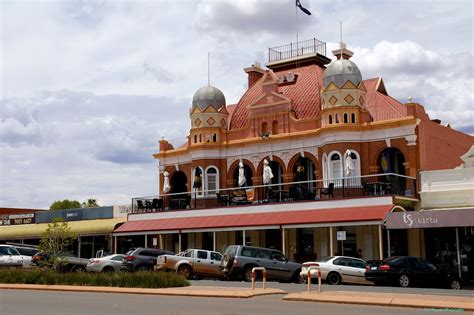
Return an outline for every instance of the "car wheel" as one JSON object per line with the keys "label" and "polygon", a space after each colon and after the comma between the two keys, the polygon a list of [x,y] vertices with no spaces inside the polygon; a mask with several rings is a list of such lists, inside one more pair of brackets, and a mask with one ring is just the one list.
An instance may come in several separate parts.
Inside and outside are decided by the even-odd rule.
{"label": "car wheel", "polygon": [[307,284],[308,282],[308,281],[307,277],[301,276],[300,274],[299,279],[299,283],[302,284]]}
{"label": "car wheel", "polygon": [[374,286],[383,286],[384,284],[384,282],[382,281],[374,281],[373,284],[374,282]]}
{"label": "car wheel", "polygon": [[178,269],[178,274],[182,275],[183,276],[187,279],[190,279],[192,275],[192,271],[190,267],[188,266],[180,266]]}
{"label": "car wheel", "polygon": [[223,267],[228,268],[231,266],[234,260],[234,256],[230,254],[224,254],[222,259],[222,263]]}
{"label": "car wheel", "polygon": [[252,268],[254,267],[249,267],[245,269],[243,275],[243,280],[247,282],[251,282],[252,280]]}
{"label": "car wheel", "polygon": [[326,280],[327,283],[333,285],[337,285],[341,283],[341,278],[339,274],[335,272],[332,272],[327,275]]}
{"label": "car wheel", "polygon": [[410,284],[410,280],[408,276],[409,275],[403,274],[399,276],[398,283],[400,287],[408,287]]}
{"label": "car wheel", "polygon": [[113,267],[109,266],[105,266],[102,270],[102,272],[108,273],[113,272],[115,271]]}
{"label": "car wheel", "polygon": [[140,272],[145,272],[150,271],[148,270],[150,269],[145,266],[141,266],[137,268],[137,271]]}
{"label": "car wheel", "polygon": [[300,283],[300,275],[301,269],[300,271],[299,269],[295,271],[292,276],[290,280],[293,283]]}
{"label": "car wheel", "polygon": [[449,282],[449,288],[455,290],[460,290],[461,288],[461,284],[458,280],[454,279]]}

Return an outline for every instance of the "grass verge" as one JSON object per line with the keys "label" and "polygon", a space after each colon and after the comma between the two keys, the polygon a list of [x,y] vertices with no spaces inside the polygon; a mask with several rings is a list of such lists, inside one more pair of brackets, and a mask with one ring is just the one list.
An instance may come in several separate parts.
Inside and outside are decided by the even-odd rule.
{"label": "grass verge", "polygon": [[124,272],[110,273],[96,273],[78,272],[64,273],[58,272],[48,269],[43,269],[35,268],[30,270],[20,269],[0,269],[0,283],[9,284],[31,284],[54,285],[100,286],[113,287],[146,288],[158,288],[179,287],[190,286],[189,282],[183,277],[174,273],[156,272],[144,272],[128,273]]}

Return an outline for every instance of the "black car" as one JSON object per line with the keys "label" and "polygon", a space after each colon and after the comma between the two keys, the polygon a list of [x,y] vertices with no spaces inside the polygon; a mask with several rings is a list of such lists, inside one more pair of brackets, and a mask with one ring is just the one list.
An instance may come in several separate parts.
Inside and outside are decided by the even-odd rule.
{"label": "black car", "polygon": [[145,248],[140,247],[127,252],[127,253],[122,262],[121,270],[132,272],[139,271],[152,271],[156,263],[158,256],[167,254],[170,255],[174,255],[173,251],[163,250],[165,249]]}
{"label": "black car", "polygon": [[365,275],[366,280],[374,282],[375,285],[388,284],[395,284],[404,287],[412,286],[433,287],[445,287],[455,289],[461,289],[461,283],[459,278],[453,273],[441,271],[437,269],[435,265],[426,259],[409,256],[397,256],[379,260],[375,260],[367,261],[367,265]]}

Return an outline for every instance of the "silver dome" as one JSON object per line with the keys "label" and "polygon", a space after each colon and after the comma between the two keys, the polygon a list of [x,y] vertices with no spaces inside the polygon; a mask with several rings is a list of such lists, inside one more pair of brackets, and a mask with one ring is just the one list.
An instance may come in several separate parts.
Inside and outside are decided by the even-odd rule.
{"label": "silver dome", "polygon": [[192,108],[198,107],[202,110],[206,109],[210,104],[216,109],[220,109],[221,107],[226,105],[225,95],[218,89],[212,86],[206,86],[197,90],[193,97]]}
{"label": "silver dome", "polygon": [[341,59],[332,61],[324,71],[323,82],[324,87],[327,87],[330,82],[335,83],[338,87],[342,87],[348,80],[357,86],[362,80],[362,76],[360,71],[357,65],[353,62],[347,59]]}

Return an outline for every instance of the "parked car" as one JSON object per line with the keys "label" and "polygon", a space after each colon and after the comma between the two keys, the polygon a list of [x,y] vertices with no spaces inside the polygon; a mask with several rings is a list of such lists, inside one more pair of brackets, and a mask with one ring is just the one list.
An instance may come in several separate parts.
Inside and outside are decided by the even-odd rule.
{"label": "parked car", "polygon": [[98,258],[91,258],[86,266],[86,270],[89,272],[117,272],[121,270],[122,262],[125,255],[121,254],[115,254],[111,255]]}
{"label": "parked car", "polygon": [[223,274],[227,278],[241,279],[245,281],[251,281],[252,267],[265,267],[268,279],[298,282],[301,267],[300,263],[289,261],[280,251],[273,249],[239,245],[232,245],[227,247],[220,264],[220,268]]}
{"label": "parked car", "polygon": [[[321,273],[321,279],[329,284],[337,285],[343,283],[366,284],[373,284],[365,279],[366,263],[364,260],[357,258],[342,256],[331,256],[312,262],[307,262],[303,263],[299,281],[307,283],[307,276],[309,267],[314,266],[319,266]],[[313,269],[311,271],[311,277],[317,281],[317,270]]]}
{"label": "parked car", "polygon": [[199,249],[189,249],[176,255],[164,255],[158,256],[155,270],[171,271],[175,271],[189,279],[202,276],[218,278],[222,277],[222,273],[219,267],[222,258],[222,254],[218,252]]}
{"label": "parked car", "polygon": [[174,255],[172,251],[162,249],[148,248],[139,247],[128,252],[125,256],[122,262],[121,270],[126,271],[132,272],[139,271],[151,271],[156,264],[158,256],[167,254]]}
{"label": "parked car", "polygon": [[438,270],[435,265],[426,259],[409,256],[397,256],[379,260],[368,261],[365,276],[366,280],[373,281],[375,285],[386,284],[395,284],[403,287],[414,286],[437,287],[445,287],[453,289],[462,289],[461,280],[453,273]]}
{"label": "parked car", "polygon": [[[70,252],[60,258],[61,263],[60,270],[66,272],[85,271],[88,263],[90,259],[80,258],[73,256]],[[49,256],[45,253],[40,251],[32,257],[32,262],[33,264],[40,267],[45,266]]]}
{"label": "parked car", "polygon": [[33,266],[32,257],[40,251],[37,248],[37,246],[31,245],[12,243],[6,243],[11,246],[15,247],[20,254],[22,258],[23,262],[23,268],[30,268]]}
{"label": "parked car", "polygon": [[16,248],[10,245],[0,245],[0,268],[5,267],[22,268],[23,266],[23,259],[22,257]]}

